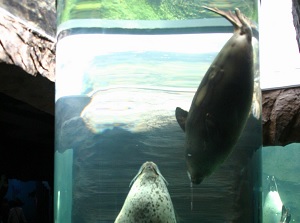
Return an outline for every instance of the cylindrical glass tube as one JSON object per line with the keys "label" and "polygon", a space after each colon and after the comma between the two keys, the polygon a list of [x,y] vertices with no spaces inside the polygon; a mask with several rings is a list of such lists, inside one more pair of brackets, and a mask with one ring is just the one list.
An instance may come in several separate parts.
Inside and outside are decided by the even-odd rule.
{"label": "cylindrical glass tube", "polygon": [[[258,42],[257,21],[258,13],[256,1],[181,1],[159,0],[155,1],[117,0],[102,1],[58,0],[57,7],[58,12],[56,78],[55,199],[55,223],[116,222],[229,222],[261,222],[261,101],[259,83]],[[205,4],[223,10],[226,19],[221,17],[222,12],[201,7]],[[233,35],[233,26],[228,22],[231,18],[237,30]]]}

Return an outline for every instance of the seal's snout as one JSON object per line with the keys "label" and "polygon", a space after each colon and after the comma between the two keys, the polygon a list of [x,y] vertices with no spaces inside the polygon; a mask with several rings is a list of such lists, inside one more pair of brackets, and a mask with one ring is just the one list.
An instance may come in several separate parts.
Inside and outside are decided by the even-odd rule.
{"label": "seal's snout", "polygon": [[158,175],[154,166],[153,166],[150,165],[146,167],[147,170],[152,172],[156,174],[157,175]]}
{"label": "seal's snout", "polygon": [[204,179],[198,178],[193,178],[192,181],[193,184],[200,184],[203,180]]}
{"label": "seal's snout", "polygon": [[142,169],[142,172],[146,171],[147,172],[151,172],[157,175],[159,175],[159,171],[155,163],[151,162],[152,161],[148,161],[144,163],[142,167],[143,171]]}
{"label": "seal's snout", "polygon": [[204,178],[197,175],[194,175],[190,174],[189,170],[188,172],[187,172],[190,179],[191,183],[198,185],[199,184],[203,181]]}
{"label": "seal's snout", "polygon": [[201,183],[203,180],[203,178],[197,177],[193,177],[192,176],[191,181],[193,184],[197,184],[197,185]]}

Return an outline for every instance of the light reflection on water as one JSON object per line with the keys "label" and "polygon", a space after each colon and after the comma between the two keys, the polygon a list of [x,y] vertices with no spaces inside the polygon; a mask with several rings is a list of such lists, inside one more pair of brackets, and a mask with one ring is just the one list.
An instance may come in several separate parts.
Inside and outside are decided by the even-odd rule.
{"label": "light reflection on water", "polygon": [[[154,87],[164,87],[197,88],[201,80],[207,69],[225,42],[230,38],[231,34],[200,35],[198,34],[178,35],[172,35],[172,41],[169,40],[170,35],[156,35],[152,36],[142,35],[133,36],[125,35],[94,35],[77,35],[62,39],[57,50],[57,61],[59,61],[56,68],[56,100],[62,96],[73,95],[88,94],[108,87],[132,85]],[[81,54],[72,54],[74,46]],[[126,44],[120,44],[120,42],[126,42]],[[124,41],[119,41],[120,37]],[[83,40],[85,44],[80,44]],[[210,41],[209,45],[206,43]]]}

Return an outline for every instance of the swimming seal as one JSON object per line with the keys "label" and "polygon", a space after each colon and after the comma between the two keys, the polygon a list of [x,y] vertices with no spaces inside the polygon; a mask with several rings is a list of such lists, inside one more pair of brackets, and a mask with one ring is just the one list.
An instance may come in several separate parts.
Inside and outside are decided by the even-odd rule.
{"label": "swimming seal", "polygon": [[144,163],[141,167],[139,171],[130,184],[132,186],[123,205],[123,206],[114,223],[146,223],[150,222],[161,223],[176,223],[176,220],[173,205],[169,194],[167,188],[167,183],[166,181],[160,172],[156,164],[148,161]]}
{"label": "swimming seal", "polygon": [[201,183],[203,179],[211,174],[229,155],[240,136],[245,125],[250,111],[252,100],[254,80],[253,73],[253,59],[252,36],[252,30],[249,22],[241,13],[238,9],[235,9],[235,15],[230,12],[225,12],[215,8],[204,7],[224,17],[234,25],[234,35],[230,38],[216,57],[203,78],[195,94],[191,104],[189,112],[177,107],[175,112],[177,121],[184,132],[186,137],[186,143],[185,156],[187,165],[188,173],[193,184],[197,184]]}
{"label": "swimming seal", "polygon": [[277,223],[280,221],[280,217],[282,210],[283,204],[281,200],[280,196],[278,192],[277,184],[274,176],[268,176],[267,180],[269,181],[268,188],[268,192],[265,199],[263,210],[263,222],[272,222]]}

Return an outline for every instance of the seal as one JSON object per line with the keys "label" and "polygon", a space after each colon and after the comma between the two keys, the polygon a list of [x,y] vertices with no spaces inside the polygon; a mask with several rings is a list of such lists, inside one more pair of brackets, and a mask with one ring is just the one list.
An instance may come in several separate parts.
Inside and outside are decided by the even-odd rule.
{"label": "seal", "polygon": [[289,211],[289,209],[284,206],[286,205],[282,205],[282,209],[280,221],[279,223],[290,223],[291,219],[290,209]]}
{"label": "seal", "polygon": [[177,107],[175,112],[176,118],[180,126],[185,133],[186,143],[185,152],[188,174],[193,184],[200,184],[204,178],[212,174],[215,169],[227,158],[232,151],[244,128],[250,111],[252,100],[254,82],[253,65],[252,30],[249,22],[238,9],[235,9],[235,15],[230,12],[225,12],[215,8],[204,7],[226,18],[234,27],[234,31],[233,35],[227,42],[218,54],[204,76],[195,94],[191,104],[189,112]]}
{"label": "seal", "polygon": [[162,175],[159,170],[157,166],[154,162],[146,161],[141,167],[137,174],[133,179],[130,184],[131,188],[124,203],[122,208],[115,221],[115,223],[133,223],[137,222],[142,223],[152,222],[159,223],[176,223],[176,219],[172,201],[167,188],[167,182]]}
{"label": "seal", "polygon": [[268,192],[266,196],[263,208],[263,222],[270,222],[279,223],[281,219],[285,218],[280,216],[284,214],[284,208],[285,208],[280,197],[278,190],[276,181],[274,176],[270,177],[269,175],[267,179],[269,181],[268,190]]}

